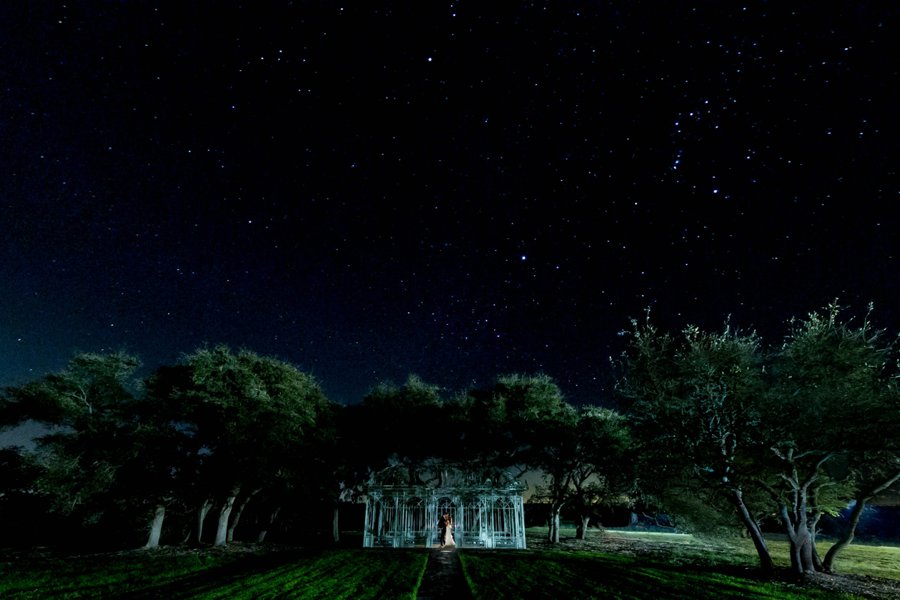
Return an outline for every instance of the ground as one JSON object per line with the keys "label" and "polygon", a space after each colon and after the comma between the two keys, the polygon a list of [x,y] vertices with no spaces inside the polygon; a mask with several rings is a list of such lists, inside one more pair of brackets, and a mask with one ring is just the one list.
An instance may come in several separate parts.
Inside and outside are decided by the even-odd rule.
{"label": "ground", "polygon": [[465,600],[471,598],[471,593],[463,577],[459,558],[456,548],[449,549],[445,548],[433,548],[431,552],[426,570],[420,587],[418,591],[417,600],[434,600],[442,598],[451,598],[455,600]]}
{"label": "ground", "polygon": [[[672,557],[673,545],[670,540],[655,542],[640,538],[631,539],[624,536],[593,533],[587,540],[578,540],[573,537],[561,538],[559,544],[551,545],[545,539],[529,535],[528,544],[529,550],[584,551],[593,551],[651,558],[660,557]],[[809,574],[805,576],[806,582],[829,591],[853,594],[869,598],[889,600],[900,600],[900,581],[866,576],[843,574]],[[736,566],[730,568],[744,576],[752,578],[759,575],[754,566]],[[777,577],[790,581],[794,576],[785,570],[778,572]],[[708,549],[713,551],[720,546],[710,543]]]}
{"label": "ground", "polygon": [[[587,540],[578,540],[573,537],[562,537],[559,544],[551,545],[541,535],[528,535],[528,550],[592,551],[650,558],[665,557],[670,560],[673,552],[673,542],[666,537],[657,542],[638,537],[632,538],[619,535],[606,535],[593,531]],[[459,600],[469,597],[467,591],[460,587],[463,578],[459,575],[459,560],[455,550],[447,552],[435,547],[432,553],[420,593],[419,598],[453,597]],[[810,574],[805,576],[807,582],[829,591],[848,593],[870,598],[889,600],[900,600],[900,583],[895,580],[848,574]],[[214,550],[218,552],[237,553],[259,551],[259,546],[252,544],[234,544]],[[754,566],[737,566],[731,568],[743,576],[752,578],[758,575]],[[196,552],[193,550],[165,547],[154,551],[167,553]],[[777,576],[789,580],[793,575],[781,571]],[[714,551],[719,545],[710,543],[707,549]],[[691,547],[698,545],[695,539]]]}

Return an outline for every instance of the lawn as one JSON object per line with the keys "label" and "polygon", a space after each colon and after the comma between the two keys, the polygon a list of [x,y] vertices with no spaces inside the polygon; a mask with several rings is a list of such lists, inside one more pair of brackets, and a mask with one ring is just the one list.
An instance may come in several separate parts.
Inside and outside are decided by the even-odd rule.
{"label": "lawn", "polygon": [[257,598],[314,599],[353,599],[414,598],[427,561],[427,554],[421,551],[397,551],[350,549],[312,551],[246,552],[213,551],[166,553],[137,552],[64,558],[59,557],[0,563],[0,598],[107,598],[228,599]]}
{"label": "lawn", "polygon": [[[465,580],[477,599],[514,598],[620,599],[708,598],[805,599],[898,598],[895,579],[900,579],[900,547],[855,544],[846,549],[837,565],[846,576],[816,578],[811,584],[800,586],[783,577],[770,582],[759,578],[754,550],[748,541],[714,542],[687,535],[609,531],[604,534],[593,532],[587,541],[574,540],[574,531],[563,530],[562,544],[550,548],[543,540],[545,529],[528,531],[529,551],[460,550]],[[174,548],[69,557],[0,555],[0,598],[103,598],[230,599],[255,598],[390,599],[415,598],[430,552],[420,549],[402,550],[347,548],[309,550],[236,545],[225,549],[186,550]],[[787,542],[774,537],[769,544],[778,566],[788,565]]]}
{"label": "lawn", "polygon": [[[747,597],[752,598],[900,598],[900,585],[891,580],[900,579],[900,546],[854,544],[844,550],[837,562],[838,576],[813,575],[805,586],[796,585],[787,570],[789,565],[788,542],[781,536],[770,536],[768,543],[779,572],[774,582],[759,579],[757,555],[750,540],[711,540],[684,534],[607,530],[604,534],[593,530],[586,541],[574,540],[574,529],[561,531],[561,544],[550,546],[545,542],[546,529],[536,528],[528,530],[529,550],[518,559],[503,553],[465,553],[461,555],[469,584],[477,598],[513,598],[519,595],[537,598],[569,597],[574,598],[676,598],[680,597],[705,598]],[[818,548],[824,554],[831,542],[821,541]]]}
{"label": "lawn", "polygon": [[606,598],[639,599],[680,598],[715,599],[719,598],[800,599],[855,598],[849,595],[836,595],[819,589],[807,589],[787,583],[762,581],[755,578],[753,572],[730,573],[730,569],[712,569],[660,563],[631,557],[591,552],[544,552],[517,554],[509,552],[470,552],[461,554],[467,580],[477,599],[525,598],[534,599],[575,599]]}
{"label": "lawn", "polygon": [[[635,542],[655,556],[665,556],[669,561],[697,564],[723,564],[756,566],[759,562],[751,540],[711,541],[685,534],[673,534],[642,532],[633,532],[625,530],[609,530],[600,538],[601,549],[604,537],[615,548],[620,543]],[[835,562],[835,569],[838,573],[900,580],[900,545],[878,545],[856,541],[841,552]],[[790,563],[788,541],[784,535],[768,535],[767,544],[776,566],[788,567]],[[822,557],[834,543],[828,540],[820,540],[816,545]],[[570,536],[574,539],[574,529]]]}

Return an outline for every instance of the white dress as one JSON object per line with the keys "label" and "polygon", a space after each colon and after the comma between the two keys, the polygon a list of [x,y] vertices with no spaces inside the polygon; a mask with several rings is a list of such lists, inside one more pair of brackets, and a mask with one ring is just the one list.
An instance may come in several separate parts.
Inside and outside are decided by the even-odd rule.
{"label": "white dress", "polygon": [[450,546],[455,546],[455,541],[452,532],[453,528],[451,524],[448,524],[446,528],[446,532],[444,545],[445,547]]}

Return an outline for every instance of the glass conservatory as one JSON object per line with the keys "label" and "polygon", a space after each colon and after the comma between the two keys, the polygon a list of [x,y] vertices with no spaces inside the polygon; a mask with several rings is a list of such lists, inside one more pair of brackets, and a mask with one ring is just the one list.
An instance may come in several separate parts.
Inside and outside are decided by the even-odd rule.
{"label": "glass conservatory", "polygon": [[456,545],[461,548],[496,548],[525,549],[525,537],[523,495],[525,486],[517,481],[499,487],[490,484],[431,488],[425,486],[373,485],[369,488],[366,508],[363,546],[404,548],[415,547],[430,547],[439,545],[440,531],[438,522],[442,514],[449,513],[453,520],[453,534]]}

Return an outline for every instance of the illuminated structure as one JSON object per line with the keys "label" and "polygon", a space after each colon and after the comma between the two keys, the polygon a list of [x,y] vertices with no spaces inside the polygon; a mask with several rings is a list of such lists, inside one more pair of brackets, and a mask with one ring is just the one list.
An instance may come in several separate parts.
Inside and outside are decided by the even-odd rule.
{"label": "illuminated structure", "polygon": [[363,546],[404,548],[437,546],[440,542],[439,518],[442,514],[449,513],[453,520],[453,535],[456,545],[461,548],[499,548],[522,549],[526,547],[525,539],[523,493],[526,486],[514,480],[498,486],[489,481],[484,484],[434,487],[402,485],[370,485],[367,497]]}

